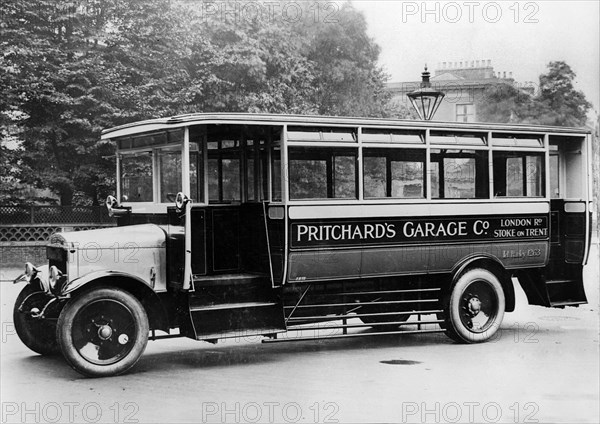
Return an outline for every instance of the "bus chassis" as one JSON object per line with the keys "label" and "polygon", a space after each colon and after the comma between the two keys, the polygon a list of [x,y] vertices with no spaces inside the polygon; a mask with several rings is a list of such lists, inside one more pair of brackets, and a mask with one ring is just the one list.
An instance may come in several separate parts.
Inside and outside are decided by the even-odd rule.
{"label": "bus chassis", "polygon": [[[514,280],[520,282],[530,304],[552,307],[576,306],[586,302],[582,275],[590,244],[589,134],[575,129],[473,125],[469,129],[452,124],[283,116],[230,115],[216,116],[199,114],[141,123],[109,130],[104,137],[117,139],[120,152],[118,199],[109,195],[106,206],[118,222],[117,228],[53,234],[48,243],[46,266],[28,264],[14,283],[27,282],[16,300],[13,317],[18,335],[26,346],[43,356],[60,353],[75,370],[87,376],[109,376],[126,372],[137,363],[149,340],[184,337],[211,342],[232,337],[262,336],[265,343],[335,338],[442,332],[459,343],[480,343],[495,336],[505,313],[515,310]],[[403,191],[422,200],[399,201],[368,199],[367,175],[369,158],[385,157],[389,163],[413,160],[422,177],[410,170]],[[474,180],[455,187],[438,182],[424,170],[447,167],[453,163],[473,162],[479,178],[489,164],[495,180],[503,179],[516,164],[541,166],[543,173],[515,188]],[[354,187],[356,199],[343,202],[333,200],[295,201],[294,166],[306,163],[310,171],[316,161],[327,162],[327,199]],[[153,189],[134,175],[145,172],[141,165],[128,175],[124,164],[142,148],[153,152],[152,173],[167,159],[181,167],[180,193],[161,193],[168,184],[152,177]],[[567,174],[560,181],[570,195],[551,199],[549,170],[552,153],[557,152],[563,172],[582,181],[571,183]],[[352,182],[341,190],[332,185],[349,175],[334,176],[337,158],[345,164],[358,163]],[[401,144],[393,150],[380,137],[392,133],[422,144],[409,151]],[[523,134],[523,153],[514,153],[503,144],[509,132],[515,140]],[[137,183],[137,195],[155,199],[141,208],[124,193]],[[243,134],[238,142],[214,135],[228,125]],[[225,200],[230,181],[238,169],[242,176],[234,187],[241,199]],[[454,134],[452,150],[436,145],[434,134]],[[460,190],[475,199],[435,200],[445,192]],[[508,199],[508,190],[521,190],[522,199]],[[194,203],[187,194],[193,186],[200,201]],[[482,146],[468,151],[477,136],[483,140]],[[463,150],[455,144],[469,130]],[[393,197],[392,183],[381,192]],[[158,127],[167,128],[158,143]],[[539,134],[539,146],[533,147],[534,134]],[[135,138],[150,131],[153,138]],[[169,149],[157,152],[162,142]]]}

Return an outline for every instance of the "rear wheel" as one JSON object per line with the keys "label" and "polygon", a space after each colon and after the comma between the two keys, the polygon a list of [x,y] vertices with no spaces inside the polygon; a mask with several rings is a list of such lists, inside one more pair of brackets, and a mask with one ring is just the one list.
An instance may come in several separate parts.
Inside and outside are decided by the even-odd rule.
{"label": "rear wheel", "polygon": [[[13,311],[13,320],[16,332],[22,342],[31,350],[42,355],[55,355],[60,353],[60,349],[57,342],[56,335],[56,321],[31,317],[30,312],[32,308],[36,308],[41,311],[45,305],[50,299],[42,292],[37,291],[31,286],[27,285],[22,290],[16,299]],[[26,307],[29,310],[18,311],[24,300],[33,294],[28,301]]]}
{"label": "rear wheel", "polygon": [[68,363],[77,371],[87,376],[108,376],[117,375],[125,372],[135,365],[147,345],[149,328],[147,315],[141,303],[129,293],[117,288],[96,288],[82,294],[69,302],[64,308],[59,318],[57,329],[57,337],[63,354]]}
{"label": "rear wheel", "polygon": [[454,340],[464,343],[479,343],[490,339],[497,331],[502,321],[505,309],[505,296],[501,285],[497,277],[489,271],[479,268],[474,268],[463,273],[453,286],[450,294],[447,298],[444,307],[445,311],[443,329],[444,327],[447,335]]}

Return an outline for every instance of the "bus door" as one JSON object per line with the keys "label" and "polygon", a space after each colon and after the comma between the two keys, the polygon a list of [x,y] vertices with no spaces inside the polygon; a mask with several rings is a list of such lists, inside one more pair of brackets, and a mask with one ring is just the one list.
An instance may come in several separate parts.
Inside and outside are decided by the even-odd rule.
{"label": "bus door", "polygon": [[[192,207],[191,213],[192,255],[192,277],[193,291],[189,297],[193,337],[198,338],[209,338],[216,334],[247,335],[249,331],[257,334],[284,329],[282,308],[274,291],[271,268],[265,215],[267,207],[270,127],[250,127],[239,125],[207,125],[197,134],[198,146],[206,146],[205,155],[198,153],[196,164],[191,160],[190,172],[192,177],[203,174],[208,182],[205,186],[208,202]],[[191,183],[191,191],[199,190],[200,184]],[[194,141],[195,132],[190,132],[190,142]],[[193,171],[204,167],[204,173]]]}
{"label": "bus door", "polygon": [[208,206],[204,208],[205,214],[205,235],[207,242],[206,275],[226,273],[253,273],[267,275],[271,280],[265,216],[265,203],[268,198],[268,171],[269,127],[252,127],[221,125],[207,127],[207,156]]}
{"label": "bus door", "polygon": [[[536,281],[527,282],[538,286],[539,299],[530,299],[530,303],[556,307],[572,306],[587,303],[583,283],[583,270],[590,241],[590,229],[591,217],[588,204],[586,137],[550,136],[550,151],[548,176],[550,181],[550,255],[548,264]],[[541,286],[543,282],[545,291]]]}

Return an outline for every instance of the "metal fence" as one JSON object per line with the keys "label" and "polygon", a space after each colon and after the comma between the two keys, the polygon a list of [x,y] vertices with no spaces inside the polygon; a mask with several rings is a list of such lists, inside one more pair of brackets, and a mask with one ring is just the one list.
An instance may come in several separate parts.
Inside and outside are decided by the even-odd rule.
{"label": "metal fence", "polygon": [[74,231],[112,226],[116,226],[116,220],[108,216],[107,208],[98,206],[94,207],[76,206],[0,206],[0,243],[17,243],[45,242],[52,233],[65,230]]}
{"label": "metal fence", "polygon": [[113,218],[109,217],[106,207],[100,206],[0,206],[0,225],[6,225],[27,224],[31,225],[40,224],[109,224],[114,222]]}

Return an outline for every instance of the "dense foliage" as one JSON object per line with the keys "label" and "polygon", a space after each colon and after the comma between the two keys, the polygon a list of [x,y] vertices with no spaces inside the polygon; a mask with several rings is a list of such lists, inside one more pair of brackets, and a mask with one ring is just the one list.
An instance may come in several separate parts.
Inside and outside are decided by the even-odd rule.
{"label": "dense foliage", "polygon": [[588,113],[592,106],[587,100],[582,92],[575,89],[574,82],[576,75],[569,65],[562,61],[554,61],[547,65],[548,72],[539,76],[539,85],[531,92],[514,86],[500,85],[490,87],[477,105],[480,120],[490,122],[504,122],[529,123],[562,126],[586,126],[588,118]]}
{"label": "dense foliage", "polygon": [[[23,202],[22,183],[56,192],[62,205],[97,203],[114,189],[114,146],[99,141],[101,129],[137,120],[193,112],[229,111],[396,117],[402,117],[405,112],[391,107],[389,93],[384,90],[387,76],[378,64],[379,48],[368,35],[364,16],[349,3],[339,5],[326,0],[306,1],[253,2],[248,0],[210,2],[182,0],[3,0],[0,5],[0,202]],[[481,109],[485,119],[495,121],[537,122],[560,125],[582,125],[590,105],[582,94],[573,88],[574,72],[563,62],[552,62],[547,74],[541,76],[539,93],[532,97],[519,90],[491,94]]]}
{"label": "dense foliage", "polygon": [[[101,129],[137,120],[191,112],[227,111],[377,116],[392,116],[395,110],[389,108],[389,96],[384,90],[386,76],[377,64],[379,49],[367,35],[364,17],[349,4],[328,11],[329,2],[294,3],[295,8],[282,12],[289,2],[281,1],[273,14],[258,10],[249,1],[209,2],[218,9],[208,9],[210,3],[166,0],[82,0],[62,2],[51,0],[8,0],[1,3],[0,110],[3,143],[2,154],[3,201],[15,199],[18,179],[59,194],[61,204],[97,202],[113,189],[114,147],[98,141]],[[8,138],[16,140],[20,149],[8,149]]]}

